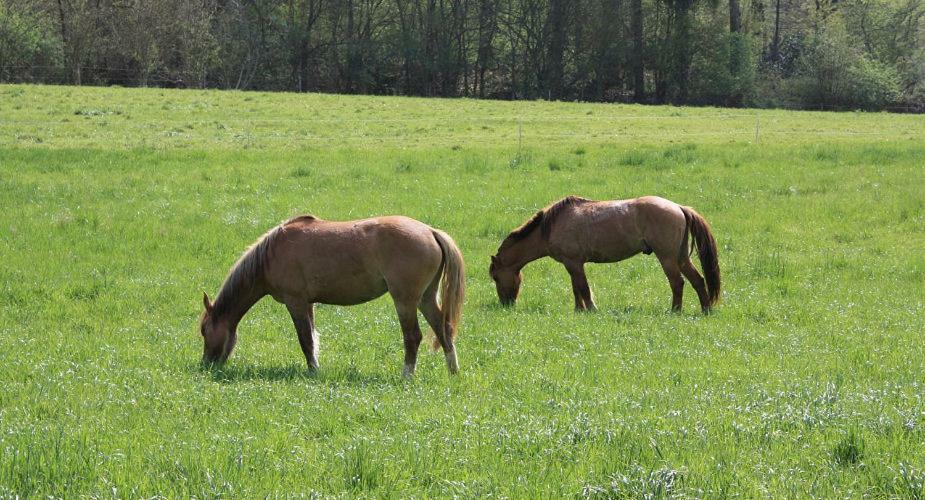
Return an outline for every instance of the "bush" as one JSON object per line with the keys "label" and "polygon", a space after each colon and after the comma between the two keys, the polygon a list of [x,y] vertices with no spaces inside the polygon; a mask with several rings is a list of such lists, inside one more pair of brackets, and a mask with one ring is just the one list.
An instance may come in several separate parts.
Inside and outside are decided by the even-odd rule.
{"label": "bush", "polygon": [[724,33],[718,29],[709,29],[699,35],[699,45],[703,48],[695,54],[692,64],[692,101],[702,103],[737,107],[751,101],[755,85],[756,54],[751,41],[746,34],[738,33]]}
{"label": "bush", "polygon": [[913,63],[910,69],[907,73],[907,78],[906,91],[903,97],[904,104],[908,105],[910,109],[925,112],[925,48],[919,50],[917,56],[913,58]]}
{"label": "bush", "polygon": [[881,109],[899,101],[901,95],[900,76],[894,67],[865,57],[861,57],[855,64],[848,69],[849,81],[851,86],[850,97],[854,104],[863,109]]}
{"label": "bush", "polygon": [[57,44],[58,38],[51,35],[50,28],[45,26],[39,16],[33,15],[27,10],[16,11],[4,0],[0,0],[0,81],[31,81],[35,72],[42,72],[44,66],[53,66],[59,64],[60,48]]}
{"label": "bush", "polygon": [[898,101],[901,95],[900,78],[895,68],[862,55],[850,42],[843,26],[836,22],[831,22],[816,33],[799,63],[799,72],[794,81],[793,90],[800,101],[807,107],[882,109]]}

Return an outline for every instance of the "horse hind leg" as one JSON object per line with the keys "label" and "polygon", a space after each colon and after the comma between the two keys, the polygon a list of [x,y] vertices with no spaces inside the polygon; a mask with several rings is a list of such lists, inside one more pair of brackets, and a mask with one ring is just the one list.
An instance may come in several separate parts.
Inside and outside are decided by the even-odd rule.
{"label": "horse hind leg", "polygon": [[418,261],[415,266],[408,263],[394,266],[385,276],[389,292],[393,300],[402,330],[404,339],[405,361],[403,371],[403,377],[408,378],[413,377],[415,370],[418,350],[423,337],[420,328],[417,312],[423,298],[427,296],[435,296],[439,280],[440,260],[439,254],[433,255],[421,254],[416,256]]}
{"label": "horse hind leg", "polygon": [[437,304],[436,297],[436,293],[432,294],[426,294],[422,300],[420,306],[421,311],[433,331],[439,345],[443,349],[448,370],[452,374],[458,373],[458,362],[452,337],[451,327],[444,320],[442,312]]}
{"label": "horse hind leg", "polygon": [[672,291],[672,311],[678,312],[682,310],[684,280],[682,276],[681,269],[675,256],[669,257],[659,256],[659,261],[668,280]]}
{"label": "horse hind leg", "polygon": [[418,300],[406,300],[393,296],[395,306],[399,321],[403,334],[405,355],[404,360],[403,377],[410,378],[415,374],[417,354],[423,336],[421,332],[418,320],[416,307]]}
{"label": "horse hind leg", "polygon": [[683,258],[683,261],[680,266],[680,270],[690,283],[698,295],[702,310],[705,313],[709,313],[711,309],[709,296],[706,289],[704,280],[700,274],[694,266],[689,258]]}

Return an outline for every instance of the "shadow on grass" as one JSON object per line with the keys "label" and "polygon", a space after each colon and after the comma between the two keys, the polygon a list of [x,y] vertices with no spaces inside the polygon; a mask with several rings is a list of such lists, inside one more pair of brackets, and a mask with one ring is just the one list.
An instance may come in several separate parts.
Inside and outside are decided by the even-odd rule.
{"label": "shadow on grass", "polygon": [[316,372],[310,372],[304,365],[274,366],[260,366],[225,363],[227,364],[194,365],[194,369],[210,376],[213,381],[221,383],[232,383],[258,380],[276,382],[308,381],[312,383],[341,384],[356,386],[385,385],[396,385],[401,383],[401,379],[397,376],[391,377],[376,373],[361,371],[353,366],[347,366],[330,369],[321,368]]}
{"label": "shadow on grass", "polygon": [[[505,306],[495,301],[484,301],[478,304],[479,308],[491,312],[515,314],[520,313],[538,313],[545,314],[570,312],[580,317],[586,315],[591,317],[598,315],[624,320],[630,317],[644,318],[661,317],[699,317],[710,316],[703,314],[698,306],[687,305],[681,312],[675,311],[666,306],[644,306],[630,305],[609,307],[598,304],[598,309],[594,311],[577,311],[568,303],[564,303],[560,306],[534,303],[517,304],[513,306]],[[717,313],[715,309],[709,315]]]}
{"label": "shadow on grass", "polygon": [[556,306],[538,302],[526,300],[521,300],[512,305],[506,305],[502,304],[496,299],[482,300],[477,306],[481,309],[488,311],[494,312],[514,314],[520,313],[543,314],[550,314],[556,311]]}
{"label": "shadow on grass", "polygon": [[503,305],[497,300],[484,300],[478,304],[478,308],[485,309],[491,311],[513,311],[516,306]]}

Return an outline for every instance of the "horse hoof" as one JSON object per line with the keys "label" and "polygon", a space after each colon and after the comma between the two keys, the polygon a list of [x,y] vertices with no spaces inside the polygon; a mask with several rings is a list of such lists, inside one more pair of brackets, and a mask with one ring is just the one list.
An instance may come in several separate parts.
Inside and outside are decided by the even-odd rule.
{"label": "horse hoof", "polygon": [[455,350],[452,350],[445,354],[447,366],[449,373],[453,375],[457,374],[459,370],[458,362]]}

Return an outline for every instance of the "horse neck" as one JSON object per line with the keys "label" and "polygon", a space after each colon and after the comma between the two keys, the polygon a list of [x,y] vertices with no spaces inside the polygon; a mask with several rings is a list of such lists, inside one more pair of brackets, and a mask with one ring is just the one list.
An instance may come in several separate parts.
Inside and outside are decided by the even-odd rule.
{"label": "horse neck", "polygon": [[519,270],[528,263],[548,255],[548,249],[538,227],[529,235],[507,247],[498,254],[499,259],[507,266],[512,267],[516,270]]}
{"label": "horse neck", "polygon": [[267,294],[266,288],[261,284],[255,283],[244,290],[236,290],[229,296],[219,295],[214,306],[217,310],[222,311],[218,318],[219,321],[227,321],[231,332],[235,331],[237,326],[246,313],[263,297]]}

